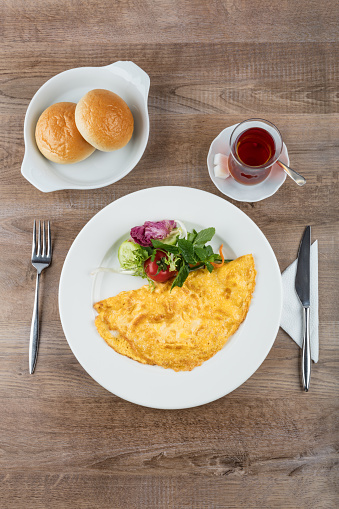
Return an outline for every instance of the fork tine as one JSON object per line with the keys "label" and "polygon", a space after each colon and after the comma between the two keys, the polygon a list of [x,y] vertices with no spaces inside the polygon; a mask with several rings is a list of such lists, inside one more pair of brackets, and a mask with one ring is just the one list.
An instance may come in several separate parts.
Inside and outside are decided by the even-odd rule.
{"label": "fork tine", "polygon": [[50,221],[48,221],[47,228],[48,235],[47,252],[47,257],[50,258],[51,256],[51,238],[50,225]]}
{"label": "fork tine", "polygon": [[38,256],[39,257],[41,253],[41,221],[39,220],[38,232],[38,236],[37,247],[36,256]]}
{"label": "fork tine", "polygon": [[32,251],[32,256],[35,255],[36,247],[36,222],[34,219],[33,228],[33,234]]}
{"label": "fork tine", "polygon": [[42,236],[42,256],[45,257],[46,255],[46,246],[45,229],[45,221],[43,221]]}

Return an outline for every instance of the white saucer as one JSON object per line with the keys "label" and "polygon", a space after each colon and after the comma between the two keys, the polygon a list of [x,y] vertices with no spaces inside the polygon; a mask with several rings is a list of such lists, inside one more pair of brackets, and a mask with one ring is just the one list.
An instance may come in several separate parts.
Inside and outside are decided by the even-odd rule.
{"label": "white saucer", "polygon": [[[146,147],[149,135],[149,120],[147,104],[150,82],[150,78],[142,69],[132,62],[128,61],[119,61],[104,67],[85,67],[70,69],[55,76],[49,80],[36,92],[29,105],[26,113],[24,126],[25,154],[21,169],[22,175],[40,191],[49,192],[64,189],[91,189],[103,187],[118,181],[130,172],[140,160]],[[88,158],[75,164],[63,165],[51,162],[42,155],[38,149],[35,139],[35,128],[39,117],[46,108],[54,103],[66,101],[78,102],[82,96],[90,90],[99,88],[108,89],[118,94],[128,105],[132,112],[134,119],[134,132],[131,140],[126,146],[113,152],[101,152],[97,150]]]}
{"label": "white saucer", "polygon": [[[243,185],[237,182],[234,178],[230,177],[226,179],[221,179],[214,176],[214,155],[218,153],[224,154],[228,156],[230,152],[229,140],[232,132],[238,124],[236,124],[225,129],[215,138],[211,144],[207,158],[207,164],[210,177],[217,188],[225,195],[235,200],[242,202],[255,202],[260,201],[271,196],[279,189],[286,179],[286,174],[280,166],[275,162],[268,177],[262,183],[254,185]],[[283,149],[279,159],[287,165],[289,165],[289,158],[287,149],[285,144],[283,144]]]}

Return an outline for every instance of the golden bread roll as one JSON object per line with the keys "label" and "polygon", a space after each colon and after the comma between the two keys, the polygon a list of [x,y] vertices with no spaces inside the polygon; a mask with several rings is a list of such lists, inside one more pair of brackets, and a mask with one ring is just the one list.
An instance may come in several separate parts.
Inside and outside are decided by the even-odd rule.
{"label": "golden bread roll", "polygon": [[93,153],[95,148],[91,145],[82,137],[77,128],[75,122],[75,112],[76,104],[71,102],[61,102],[52,105],[45,110],[41,115],[36,125],[35,136],[37,145],[41,153],[48,159],[54,162],[62,164],[76,163],[85,159]]}
{"label": "golden bread roll", "polygon": [[75,120],[78,129],[85,140],[99,150],[107,152],[116,150],[125,146],[130,140],[132,136],[134,127],[134,120],[131,112],[128,106],[122,98],[116,94],[108,90],[102,89],[96,89],[90,91],[81,98],[77,105],[75,113]]}

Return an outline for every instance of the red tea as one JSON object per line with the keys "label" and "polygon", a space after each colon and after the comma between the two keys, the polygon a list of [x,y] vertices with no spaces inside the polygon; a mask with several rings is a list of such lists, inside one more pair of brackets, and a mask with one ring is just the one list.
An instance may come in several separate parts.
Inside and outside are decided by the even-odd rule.
{"label": "red tea", "polygon": [[[267,163],[275,155],[275,143],[273,137],[265,129],[254,127],[245,131],[239,136],[235,142],[234,152],[239,160],[239,163],[232,157],[229,158],[229,170],[233,177],[238,181],[244,184],[256,184],[262,182],[268,175],[271,168],[259,168]],[[249,167],[248,171],[240,165],[242,164]]]}
{"label": "red tea", "polygon": [[253,167],[261,166],[268,162],[275,153],[275,144],[271,135],[265,130],[261,128],[250,128],[242,133],[236,142],[236,152],[239,158],[245,165]]}

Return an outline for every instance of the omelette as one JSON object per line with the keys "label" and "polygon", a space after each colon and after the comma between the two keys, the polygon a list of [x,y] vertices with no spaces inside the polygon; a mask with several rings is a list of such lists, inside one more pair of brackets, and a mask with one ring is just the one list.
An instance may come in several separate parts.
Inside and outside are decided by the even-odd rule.
{"label": "omelette", "polygon": [[141,363],[169,368],[175,371],[189,371],[200,365],[221,350],[232,334],[234,334],[246,317],[254,291],[256,273],[253,256],[249,254],[225,264],[209,273],[206,268],[191,272],[182,287],[176,287],[170,292],[172,281],[157,283],[153,291],[147,285],[133,291],[124,291],[115,296],[96,303],[94,307],[98,314],[95,321],[97,329],[102,338],[117,352]]}

